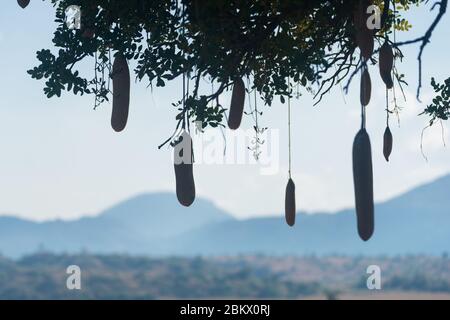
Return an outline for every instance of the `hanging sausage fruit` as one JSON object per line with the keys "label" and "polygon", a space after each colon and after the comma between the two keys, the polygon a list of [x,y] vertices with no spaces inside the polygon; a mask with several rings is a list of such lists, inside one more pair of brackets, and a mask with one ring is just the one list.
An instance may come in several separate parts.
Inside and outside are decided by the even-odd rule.
{"label": "hanging sausage fruit", "polygon": [[291,176],[291,112],[290,95],[288,98],[288,141],[289,163],[289,179],[286,187],[285,198],[285,219],[287,224],[291,227],[295,225],[296,215],[296,209],[295,188],[295,184]]}
{"label": "hanging sausage fruit", "polygon": [[380,75],[387,88],[387,89],[391,89],[393,86],[392,72],[394,56],[393,58],[393,51],[391,46],[388,41],[387,39],[381,47],[379,53],[379,65]]}
{"label": "hanging sausage fruit", "polygon": [[230,109],[228,121],[228,125],[230,129],[234,130],[238,129],[241,123],[242,118],[244,109],[245,99],[245,85],[242,79],[239,78],[234,81]]}
{"label": "hanging sausage fruit", "polygon": [[366,60],[370,59],[373,53],[374,47],[374,31],[368,28],[367,22],[369,18],[369,14],[367,12],[368,7],[372,4],[370,0],[360,0],[356,6],[353,15],[354,19],[355,33],[355,39],[356,43],[360,50],[362,57]]}
{"label": "hanging sausage fruit", "polygon": [[113,103],[111,121],[112,128],[117,132],[123,131],[126,126],[128,118],[130,98],[130,74],[128,64],[126,59],[121,55],[116,55],[113,65],[112,74],[111,76],[113,81]]}
{"label": "hanging sausage fruit", "polygon": [[195,201],[195,184],[193,174],[193,154],[192,139],[188,133],[184,129],[183,131],[174,144],[174,164],[176,184],[176,193],[178,201],[184,206],[188,207]]}
{"label": "hanging sausage fruit", "polygon": [[384,133],[383,142],[383,154],[387,162],[389,161],[389,158],[392,151],[393,145],[393,137],[388,124],[387,126]]}
{"label": "hanging sausage fruit", "polygon": [[17,0],[17,4],[18,3],[20,7],[25,8],[29,5],[30,1],[31,0]]}
{"label": "hanging sausage fruit", "polygon": [[291,227],[295,225],[296,211],[295,187],[295,185],[292,179],[293,178],[289,178],[286,188],[285,199],[285,219],[287,224]]}
{"label": "hanging sausage fruit", "polygon": [[379,58],[379,65],[380,75],[382,79],[386,86],[386,127],[383,138],[383,154],[386,160],[389,161],[389,158],[392,151],[393,143],[393,137],[389,125],[389,116],[390,112],[389,107],[389,101],[388,90],[394,87],[392,75],[394,62],[394,57],[392,47],[389,43],[388,37],[380,49]]}
{"label": "hanging sausage fruit", "polygon": [[360,101],[361,105],[366,106],[370,103],[371,95],[371,80],[369,72],[367,67],[366,64],[363,68],[363,72],[361,77],[360,90]]}
{"label": "hanging sausage fruit", "polygon": [[374,214],[373,191],[373,180],[372,163],[370,139],[366,130],[363,126],[355,137],[353,145],[353,170],[355,199],[355,203],[357,218],[357,226],[359,235],[363,241],[367,241],[372,236],[374,229]]}

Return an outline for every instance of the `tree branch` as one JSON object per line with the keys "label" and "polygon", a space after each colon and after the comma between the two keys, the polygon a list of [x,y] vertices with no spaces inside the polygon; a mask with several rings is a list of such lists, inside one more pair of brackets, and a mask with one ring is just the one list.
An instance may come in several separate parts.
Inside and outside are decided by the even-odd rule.
{"label": "tree branch", "polygon": [[416,96],[417,100],[420,101],[420,92],[422,85],[422,57],[425,46],[430,42],[430,39],[434,30],[441,20],[446,11],[448,3],[448,0],[441,0],[441,1],[434,3],[431,9],[432,11],[436,5],[440,5],[439,11],[436,17],[424,35],[420,37],[415,39],[397,43],[393,45],[397,47],[414,43],[421,42],[421,43],[417,60],[419,65],[418,67],[419,71],[419,75],[418,86]]}

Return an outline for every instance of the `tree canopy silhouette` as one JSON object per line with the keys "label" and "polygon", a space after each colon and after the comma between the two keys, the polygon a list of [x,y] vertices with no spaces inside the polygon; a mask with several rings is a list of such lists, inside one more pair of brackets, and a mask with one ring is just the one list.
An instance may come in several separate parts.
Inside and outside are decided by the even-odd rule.
{"label": "tree canopy silhouette", "polygon": [[[92,94],[96,96],[96,106],[110,98],[109,77],[112,70],[112,55],[122,55],[129,61],[134,60],[134,72],[137,79],[146,82],[151,86],[162,87],[169,81],[182,77],[192,85],[173,105],[179,109],[177,120],[178,127],[185,118],[215,127],[222,124],[224,111],[218,100],[219,95],[231,87],[235,79],[251,77],[252,81],[249,90],[256,89],[266,104],[270,105],[277,95],[283,104],[287,96],[293,96],[293,88],[299,86],[314,94],[317,102],[335,85],[343,81],[350,82],[361,66],[356,43],[353,15],[360,0],[312,1],[286,0],[281,1],[259,0],[250,1],[242,0],[151,0],[49,0],[56,8],[56,20],[58,26],[54,34],[53,42],[58,51],[44,49],[36,52],[40,64],[28,72],[33,78],[46,80],[44,91],[48,97],[60,96],[63,90],[79,94]],[[381,28],[374,31],[375,35],[376,50],[387,39],[392,30],[409,31],[410,23],[402,16],[413,6],[425,6],[428,1],[420,0],[374,0],[381,10]],[[448,0],[441,0],[432,6],[439,6],[439,12],[426,34],[413,40],[400,43],[393,43],[395,59],[402,59],[401,46],[416,42],[421,43],[419,61],[421,69],[421,54],[439,20],[446,10]],[[448,81],[445,89],[434,82],[436,91],[443,93],[424,111],[433,118],[446,119],[449,112]],[[70,30],[65,23],[65,9],[71,5],[80,5],[82,12],[82,26],[80,30]],[[77,64],[87,58],[95,58],[95,76],[81,75],[77,69]],[[216,84],[212,93],[210,86],[207,94],[200,88],[206,84],[202,79]],[[401,84],[404,76],[394,69],[396,81]],[[376,59],[372,57],[371,62],[376,64]]]}

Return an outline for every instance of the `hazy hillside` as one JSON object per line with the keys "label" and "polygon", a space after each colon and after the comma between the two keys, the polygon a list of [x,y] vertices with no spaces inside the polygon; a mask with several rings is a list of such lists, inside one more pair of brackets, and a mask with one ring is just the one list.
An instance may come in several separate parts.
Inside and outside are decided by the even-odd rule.
{"label": "hazy hillside", "polygon": [[[367,243],[361,241],[357,235],[355,215],[354,210],[344,210],[334,214],[320,213],[312,215],[298,215],[295,229],[287,228],[282,218],[268,218],[252,219],[244,221],[230,221],[213,225],[183,234],[176,241],[182,248],[177,247],[178,251],[193,254],[225,254],[248,253],[285,254],[331,254],[335,253],[344,254],[439,254],[450,251],[450,175],[414,189],[398,197],[376,206],[375,234]],[[207,243],[202,239],[208,239]]]}
{"label": "hazy hillside", "polygon": [[223,222],[233,218],[208,201],[199,198],[191,208],[180,207],[174,194],[158,193],[139,196],[123,202],[106,210],[95,217],[84,218],[74,221],[53,221],[38,223],[23,220],[11,217],[0,217],[0,252],[7,256],[16,257],[34,252],[38,250],[46,250],[54,252],[78,252],[82,250],[87,250],[100,253],[112,252],[117,253],[142,253],[151,252],[157,254],[165,254],[169,245],[166,239],[187,231],[211,224]]}
{"label": "hazy hillside", "polygon": [[296,254],[426,254],[439,254],[450,251],[450,176],[446,176],[436,181],[419,187],[391,200],[376,206],[376,223],[374,237],[366,243],[361,241],[357,235],[354,210],[345,210],[334,214],[322,213],[311,215],[299,214],[295,228],[287,227],[281,214],[277,217],[252,219],[243,221],[237,220],[204,199],[197,199],[194,205],[190,208],[181,207],[177,202],[174,195],[164,193],[143,195],[118,204],[92,218],[85,218],[71,222],[56,221],[36,223],[9,217],[0,217],[0,251],[7,256],[16,257],[34,252],[39,248],[54,252],[79,252],[83,250],[100,253],[118,253],[164,255],[194,255],[255,254],[260,253],[273,255]]}

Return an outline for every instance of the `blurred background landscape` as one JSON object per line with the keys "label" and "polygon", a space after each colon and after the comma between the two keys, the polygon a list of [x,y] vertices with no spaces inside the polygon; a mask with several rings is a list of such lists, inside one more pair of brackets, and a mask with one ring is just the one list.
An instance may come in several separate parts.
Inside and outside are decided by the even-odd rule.
{"label": "blurred background landscape", "polygon": [[[450,189],[450,176],[446,176],[377,205],[376,233],[367,244],[357,238],[354,213],[351,209],[333,213],[299,214],[297,226],[289,230],[280,216],[237,220],[205,199],[199,199],[192,208],[184,209],[177,204],[174,195],[162,193],[141,195],[107,209],[96,216],[69,221],[56,220],[43,222],[34,222],[7,216],[0,217],[0,248],[3,256],[0,260],[0,299],[145,299],[270,298],[285,299],[450,299],[450,293],[450,217],[449,213],[450,201],[446,191]],[[82,290],[69,291],[66,287],[66,267],[77,264],[82,270]],[[382,290],[367,290],[367,270],[371,264],[381,267]]]}
{"label": "blurred background landscape", "polygon": [[[374,257],[326,256],[285,257],[251,256],[194,258],[166,258],[162,259],[139,257],[132,257],[125,255],[93,255],[88,253],[76,255],[57,255],[43,253],[25,257],[17,261],[0,258],[0,299],[7,299],[450,299],[450,259],[445,255],[440,257],[422,256]],[[368,290],[366,286],[366,267],[372,264],[378,264],[382,271],[382,290]],[[66,267],[74,263],[78,264],[82,271],[81,290],[67,290],[65,285],[67,276]]]}

